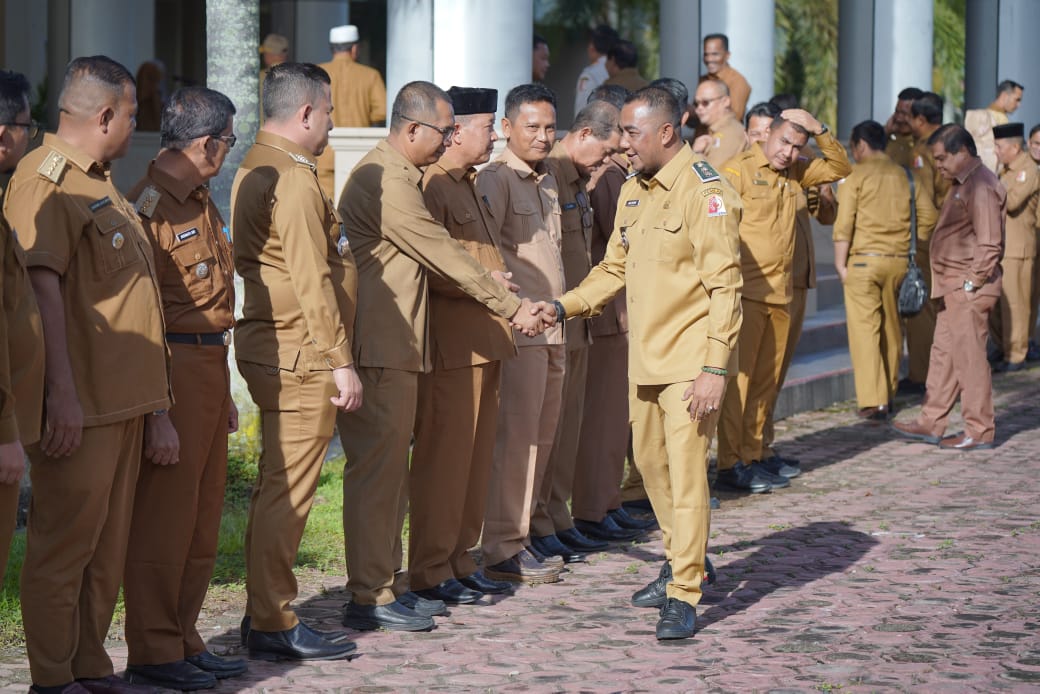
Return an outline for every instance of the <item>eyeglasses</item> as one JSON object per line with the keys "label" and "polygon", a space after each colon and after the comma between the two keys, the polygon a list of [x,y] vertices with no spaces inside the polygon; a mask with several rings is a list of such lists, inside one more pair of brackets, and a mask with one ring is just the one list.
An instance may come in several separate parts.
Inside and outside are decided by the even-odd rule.
{"label": "eyeglasses", "polygon": [[401,114],[397,114],[400,118],[432,129],[438,132],[444,140],[447,140],[453,133],[455,129],[455,125],[453,124],[444,128],[440,128],[436,126]]}
{"label": "eyeglasses", "polygon": [[37,137],[41,130],[41,126],[35,121],[31,121],[28,123],[20,123],[16,122],[4,123],[0,123],[0,126],[11,127],[22,127],[26,128],[29,140]]}
{"label": "eyeglasses", "polygon": [[227,145],[228,149],[230,149],[234,147],[237,141],[236,135],[232,134],[226,136],[222,135],[217,135],[211,136],[215,139],[219,140]]}
{"label": "eyeglasses", "polygon": [[705,108],[715,101],[716,101],[724,97],[721,95],[710,99],[702,100],[694,100],[694,104],[696,107]]}

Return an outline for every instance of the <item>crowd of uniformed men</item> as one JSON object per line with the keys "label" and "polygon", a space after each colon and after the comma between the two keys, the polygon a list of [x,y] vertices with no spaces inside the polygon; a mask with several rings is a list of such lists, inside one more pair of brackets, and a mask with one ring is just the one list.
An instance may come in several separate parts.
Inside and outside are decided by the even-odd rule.
{"label": "crowd of uniformed men", "polygon": [[[263,80],[263,125],[234,178],[230,226],[221,218],[207,187],[235,143],[232,101],[214,90],[187,87],[172,95],[162,114],[162,148],[127,198],[112,183],[108,165],[125,154],[135,125],[135,84],[124,67],[102,55],[72,60],[60,90],[58,129],[25,155],[38,127],[29,120],[28,83],[17,73],[0,72],[0,170],[11,172],[3,199],[3,333],[0,337],[0,487],[6,557],[25,450],[30,456],[33,494],[21,588],[23,619],[34,692],[137,691],[146,684],[196,690],[245,672],[246,663],[212,656],[195,626],[213,567],[225,480],[227,437],[239,425],[226,362],[233,327],[237,366],[259,411],[262,451],[246,529],[247,602],[241,636],[253,659],[347,658],[355,648],[345,632],[318,632],[296,618],[293,565],[331,436],[337,429],[347,458],[343,486],[348,591],[343,624],[352,629],[429,630],[448,604],[469,604],[522,583],[555,582],[566,564],[640,534],[659,522],[666,556],[658,578],[633,596],[633,605],[659,608],[658,639],[692,637],[702,581],[714,579],[706,553],[710,516],[708,446],[718,426],[718,486],[755,493],[786,486],[800,466],[773,451],[772,411],[797,341],[815,274],[809,216],[834,225],[835,263],[844,287],[860,416],[885,420],[897,387],[903,337],[895,300],[916,223],[916,259],[932,282],[930,306],[907,324],[911,382],[928,383],[922,415],[897,430],[954,449],[993,445],[993,415],[985,348],[991,313],[1009,369],[1026,360],[1036,308],[1036,165],[1024,147],[1022,125],[996,123],[973,134],[992,137],[1001,182],[980,161],[970,132],[941,122],[942,102],[935,94],[906,89],[888,126],[865,120],[849,141],[855,167],[826,125],[781,97],[744,109],[748,85],[730,66],[725,36],[705,39],[706,75],[689,106],[686,88],[675,79],[623,86],[634,50],[602,27],[591,34],[589,67],[577,86],[588,94],[569,132],[557,140],[555,94],[536,82],[509,90],[499,125],[497,91],[411,82],[394,97],[388,136],[359,162],[335,204],[318,182],[333,120],[335,80],[318,65],[273,63]],[[129,682],[116,676],[103,646],[120,585],[125,589]],[[942,439],[949,410],[962,397],[966,432]],[[991,111],[1007,113],[1021,86],[1005,82]],[[241,316],[234,317],[234,273],[245,286]],[[492,163],[497,124],[508,144]],[[691,114],[698,124],[690,145],[682,135]],[[401,528],[410,509],[407,564]],[[625,458],[635,463],[622,496]]]}

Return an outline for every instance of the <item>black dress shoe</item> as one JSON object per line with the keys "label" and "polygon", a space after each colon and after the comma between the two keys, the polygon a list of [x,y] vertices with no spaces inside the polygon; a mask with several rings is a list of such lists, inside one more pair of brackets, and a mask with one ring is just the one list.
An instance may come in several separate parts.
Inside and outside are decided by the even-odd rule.
{"label": "black dress shoe", "polygon": [[755,476],[768,482],[773,489],[785,488],[790,485],[790,480],[785,476],[773,473],[768,470],[758,461],[753,461],[749,467],[753,472]]}
{"label": "black dress shoe", "polygon": [[507,594],[513,592],[513,586],[510,582],[492,580],[483,575],[482,571],[477,571],[468,576],[458,579],[460,583],[469,588],[480,592],[486,595]]}
{"label": "black dress shoe", "polygon": [[565,545],[557,538],[555,534],[531,538],[532,546],[541,554],[548,557],[554,556],[558,556],[562,558],[565,564],[583,562],[586,560],[586,556],[576,551]]}
{"label": "black dress shoe", "polygon": [[397,596],[397,602],[409,609],[424,617],[445,616],[449,614],[445,602],[439,599],[431,599],[423,597],[412,591],[410,591]]}
{"label": "black dress shoe", "polygon": [[201,670],[211,673],[219,680],[242,675],[247,671],[246,661],[242,659],[227,659],[216,656],[207,650],[203,651],[195,655],[186,657],[186,661]]}
{"label": "black dress shoe", "polygon": [[379,629],[385,629],[391,631],[429,631],[435,626],[432,617],[422,615],[398,601],[384,605],[362,605],[352,601],[347,604],[343,620],[343,625],[360,631],[369,631]]}
{"label": "black dress shoe", "polygon": [[926,384],[912,381],[908,378],[903,378],[898,381],[897,388],[897,394],[911,394],[915,395],[920,394],[924,394],[926,390]]}
{"label": "black dress shoe", "polygon": [[721,508],[721,502],[717,497],[711,496],[709,505],[711,510],[717,510]]}
{"label": "black dress shoe", "polygon": [[564,568],[565,563],[562,557],[558,554],[548,555],[544,554],[532,545],[528,545],[525,549],[541,564],[547,567],[555,570],[559,572]]}
{"label": "black dress shoe", "polygon": [[671,581],[672,575],[672,570],[669,562],[665,561],[662,565],[657,578],[646,586],[633,594],[631,601],[632,605],[638,607],[660,607],[665,604],[667,598],[666,591],[667,584]]}
{"label": "black dress shoe", "polygon": [[624,529],[643,531],[648,531],[658,526],[656,517],[652,517],[647,519],[638,519],[629,514],[623,507],[619,507],[608,512],[618,526]]}
{"label": "black dress shoe", "polygon": [[469,588],[453,577],[427,589],[416,590],[415,593],[421,598],[432,601],[440,601],[448,605],[471,604],[478,601],[483,597],[484,593]]}
{"label": "black dress shoe", "polygon": [[758,462],[759,465],[767,471],[773,474],[782,476],[791,479],[797,477],[802,473],[797,461],[792,465],[790,459],[786,459],[775,455]]}
{"label": "black dress shoe", "polygon": [[756,472],[751,467],[738,461],[731,469],[719,470],[716,485],[721,488],[728,489],[756,494],[768,492],[772,489],[772,484],[754,473]]}
{"label": "black dress shoe", "polygon": [[[349,634],[344,631],[319,631],[306,627],[324,639],[333,643],[341,643],[349,640]],[[240,626],[240,637],[242,646],[246,646],[248,634],[251,628],[251,617],[247,615],[243,617]]]}
{"label": "black dress shoe", "polygon": [[622,502],[622,507],[630,511],[642,513],[653,513],[653,506],[648,498],[634,500]]}
{"label": "black dress shoe", "polygon": [[334,643],[327,640],[301,622],[291,629],[275,632],[263,632],[250,629],[247,640],[250,658],[270,661],[285,660],[303,661],[308,660],[334,660],[343,658],[356,650],[356,644],[350,641]]}
{"label": "black dress shoe", "polygon": [[674,598],[668,598],[661,610],[659,620],[656,626],[656,636],[658,640],[691,638],[695,633],[696,614],[693,606],[681,600]]}
{"label": "black dress shoe", "polygon": [[512,557],[496,564],[485,567],[484,572],[486,576],[492,579],[519,583],[532,584],[553,583],[559,581],[559,569],[545,565],[525,548]]}
{"label": "black dress shoe", "polygon": [[185,660],[180,660],[169,663],[149,665],[128,665],[126,671],[126,680],[133,684],[150,685],[184,691],[190,691],[213,688],[217,686],[217,680],[214,675],[198,668]]}
{"label": "black dress shoe", "polygon": [[115,675],[111,675],[101,678],[85,678],[77,679],[75,683],[91,694],[154,694],[155,688],[150,685],[133,684]]}
{"label": "black dress shoe", "polygon": [[575,526],[556,533],[557,538],[564,544],[573,550],[580,552],[592,552],[605,550],[609,547],[609,543],[604,541],[591,539],[580,532]]}
{"label": "black dress shoe", "polygon": [[642,531],[621,528],[609,514],[601,521],[597,523],[575,519],[575,526],[579,531],[590,538],[612,542],[625,542],[633,540],[643,535]]}

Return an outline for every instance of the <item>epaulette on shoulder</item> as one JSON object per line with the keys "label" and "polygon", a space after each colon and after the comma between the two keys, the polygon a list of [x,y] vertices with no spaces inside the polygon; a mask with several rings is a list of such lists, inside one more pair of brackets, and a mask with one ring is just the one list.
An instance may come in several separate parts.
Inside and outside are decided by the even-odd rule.
{"label": "epaulette on shoulder", "polygon": [[146,218],[152,218],[162,194],[153,186],[147,186],[142,192],[135,203],[135,208],[140,215]]}
{"label": "epaulette on shoulder", "polygon": [[290,157],[299,164],[306,166],[312,170],[316,170],[316,164],[308,158],[306,156],[295,153],[289,153]]}
{"label": "epaulette on shoulder", "polygon": [[59,183],[62,176],[67,166],[67,159],[64,155],[57,151],[52,150],[45,158],[36,171],[49,180],[56,184]]}
{"label": "epaulette on shoulder", "polygon": [[705,160],[701,160],[693,163],[692,168],[702,183],[719,180],[721,175]]}

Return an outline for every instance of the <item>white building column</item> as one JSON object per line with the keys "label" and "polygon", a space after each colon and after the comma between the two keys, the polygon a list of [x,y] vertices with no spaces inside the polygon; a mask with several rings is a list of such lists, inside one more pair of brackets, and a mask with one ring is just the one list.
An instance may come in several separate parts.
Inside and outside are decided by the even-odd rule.
{"label": "white building column", "polygon": [[[137,0],[78,0],[70,3],[70,53],[74,57],[103,54],[124,65],[134,75],[141,63],[155,58],[155,16],[154,3]],[[57,84],[51,89],[61,89]]]}
{"label": "white building column", "polygon": [[434,51],[433,34],[434,0],[388,0],[387,17],[387,71],[386,80],[388,103],[388,123],[393,99],[402,86],[414,80],[433,81],[434,71],[433,61]]}
{"label": "white building column", "polygon": [[[700,5],[700,37],[714,33],[722,33],[728,36],[731,56],[730,65],[744,76],[752,88],[749,105],[766,100],[774,94],[775,43],[774,38],[775,16],[775,0],[713,0]],[[700,54],[702,44],[698,44],[697,49]],[[702,65],[699,73],[705,73]]]}
{"label": "white building column", "polygon": [[1027,131],[1040,120],[1040,84],[1032,78],[1040,59],[1040,43],[1036,40],[1035,29],[1040,23],[1040,4],[1032,0],[1002,0],[998,4],[987,0],[967,0],[966,10],[965,108],[985,108],[993,101],[997,84],[1009,78],[1025,86],[1022,103],[1017,111],[1009,117],[1012,121],[1024,123]]}
{"label": "white building column", "polygon": [[678,79],[685,84],[692,98],[698,82],[702,63],[702,44],[690,40],[690,36],[700,36],[700,3],[692,0],[660,0],[659,30],[660,40],[660,76]]}

